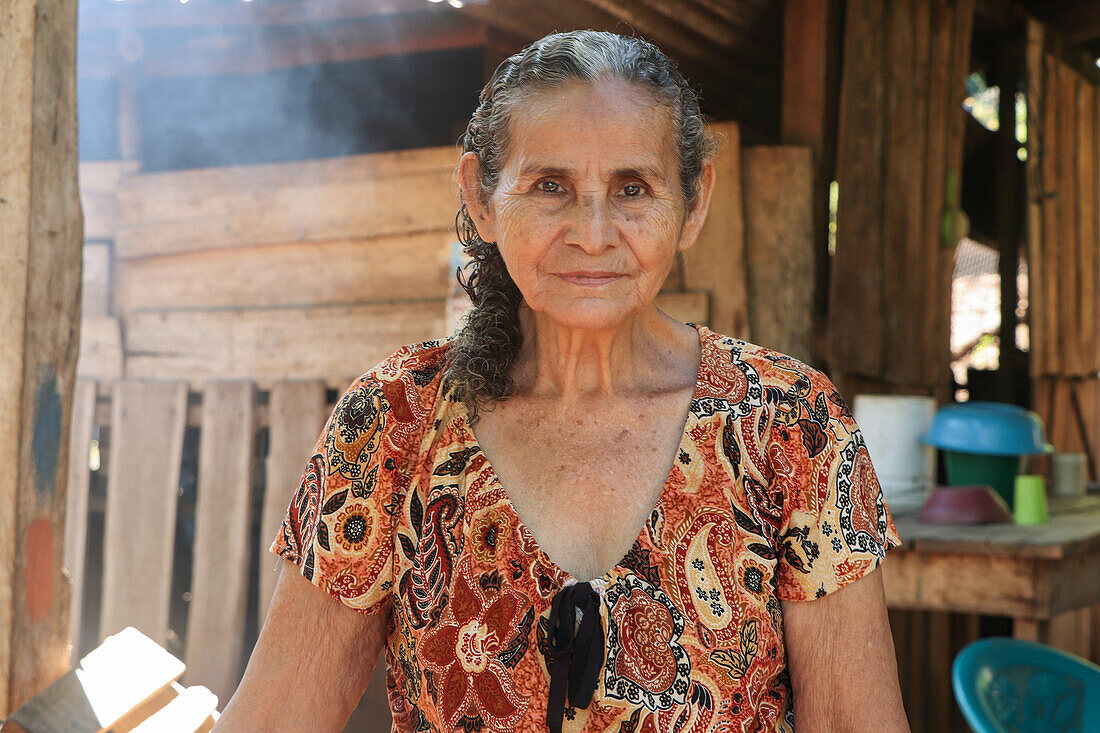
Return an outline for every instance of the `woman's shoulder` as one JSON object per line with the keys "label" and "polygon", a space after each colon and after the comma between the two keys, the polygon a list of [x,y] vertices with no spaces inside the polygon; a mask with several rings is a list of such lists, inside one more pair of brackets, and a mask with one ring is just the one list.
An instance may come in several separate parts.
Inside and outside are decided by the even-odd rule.
{"label": "woman's shoulder", "polygon": [[705,329],[704,338],[709,337],[713,349],[722,355],[718,363],[724,362],[727,354],[731,363],[741,365],[744,371],[750,371],[763,387],[780,387],[793,388],[804,385],[811,388],[829,391],[836,389],[825,372],[792,355],[743,339],[722,334]]}
{"label": "woman's shoulder", "polygon": [[354,379],[337,401],[335,412],[337,419],[343,418],[354,422],[362,420],[365,413],[376,413],[381,418],[376,425],[377,429],[401,426],[426,420],[432,415],[439,393],[450,337],[403,345],[381,361]]}

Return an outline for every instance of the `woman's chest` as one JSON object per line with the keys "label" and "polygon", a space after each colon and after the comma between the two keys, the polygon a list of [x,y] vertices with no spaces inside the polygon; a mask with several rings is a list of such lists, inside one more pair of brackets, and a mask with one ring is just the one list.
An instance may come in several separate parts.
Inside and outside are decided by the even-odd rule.
{"label": "woman's chest", "polygon": [[623,407],[553,416],[528,411],[520,424],[514,418],[516,412],[491,416],[478,424],[477,437],[490,473],[520,521],[554,562],[577,578],[586,579],[602,575],[630,549],[663,492],[683,446],[685,416],[674,398]]}

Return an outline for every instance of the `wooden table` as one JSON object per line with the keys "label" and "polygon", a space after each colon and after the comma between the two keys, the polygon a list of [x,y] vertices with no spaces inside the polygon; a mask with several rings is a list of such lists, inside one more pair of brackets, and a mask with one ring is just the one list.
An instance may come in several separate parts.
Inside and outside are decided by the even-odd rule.
{"label": "wooden table", "polygon": [[914,514],[895,516],[895,523],[904,545],[890,552],[882,568],[890,609],[939,611],[1012,617],[1014,636],[1052,644],[1095,657],[1095,647],[1090,638],[1092,614],[1086,610],[1100,605],[1100,497],[1090,496],[1077,499],[1051,501],[1051,520],[1046,524],[1028,527],[1008,523],[972,526],[925,524]]}

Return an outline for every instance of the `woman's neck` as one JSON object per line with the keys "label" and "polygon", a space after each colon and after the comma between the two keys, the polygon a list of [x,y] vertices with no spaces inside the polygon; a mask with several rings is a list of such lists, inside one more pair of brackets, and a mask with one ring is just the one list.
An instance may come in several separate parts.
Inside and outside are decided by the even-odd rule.
{"label": "woman's neck", "polygon": [[652,308],[631,318],[614,328],[599,330],[566,327],[524,306],[519,313],[524,336],[524,345],[515,372],[517,393],[531,396],[564,398],[569,401],[586,398],[632,393],[661,391],[677,387],[686,375],[694,375],[698,360],[697,333],[688,334],[683,325]]}

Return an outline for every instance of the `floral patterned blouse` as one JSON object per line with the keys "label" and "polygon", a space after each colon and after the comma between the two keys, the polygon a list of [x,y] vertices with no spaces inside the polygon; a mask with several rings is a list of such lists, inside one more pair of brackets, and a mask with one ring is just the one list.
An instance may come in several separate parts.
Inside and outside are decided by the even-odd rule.
{"label": "floral patterned blouse", "polygon": [[[824,374],[791,357],[696,326],[702,347],[701,366],[677,457],[653,510],[629,552],[605,575],[590,582],[596,592],[605,650],[594,695],[586,708],[564,708],[564,730],[630,732],[793,731],[793,716],[780,601],[814,600],[871,572],[899,541],[862,437],[841,395]],[[396,731],[546,731],[550,606],[558,591],[577,581],[543,552],[518,515],[473,435],[463,403],[450,399],[440,385],[448,339],[404,347],[352,383],[338,401],[317,442],[271,550],[297,564],[306,579],[352,608],[369,614],[389,613],[387,652],[389,697]]]}

